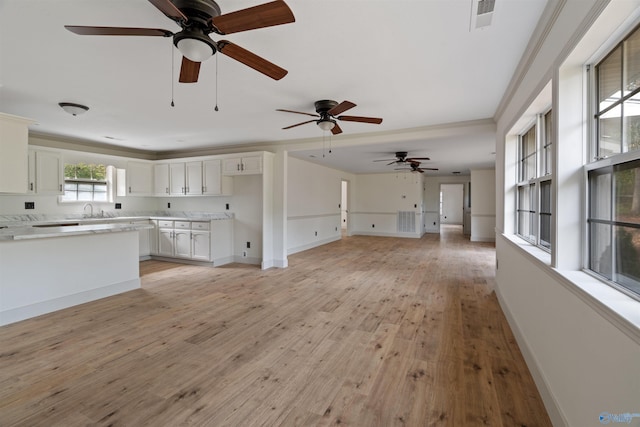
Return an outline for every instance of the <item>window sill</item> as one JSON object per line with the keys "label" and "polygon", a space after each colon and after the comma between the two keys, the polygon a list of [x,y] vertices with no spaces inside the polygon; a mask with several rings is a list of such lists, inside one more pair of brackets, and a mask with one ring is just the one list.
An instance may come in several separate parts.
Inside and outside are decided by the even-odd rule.
{"label": "window sill", "polygon": [[530,255],[536,264],[571,292],[582,300],[608,321],[640,345],[640,302],[630,297],[593,276],[583,271],[562,271],[551,267],[551,255],[543,250],[514,235],[506,235],[501,235],[507,242]]}

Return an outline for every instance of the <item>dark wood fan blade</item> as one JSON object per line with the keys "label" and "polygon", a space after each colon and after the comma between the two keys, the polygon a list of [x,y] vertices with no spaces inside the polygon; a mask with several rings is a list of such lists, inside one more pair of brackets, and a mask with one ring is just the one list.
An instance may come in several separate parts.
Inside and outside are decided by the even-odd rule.
{"label": "dark wood fan blade", "polygon": [[272,2],[225,14],[212,18],[212,22],[214,26],[219,34],[228,34],[278,25],[295,22],[295,17],[290,9],[284,1],[278,0]]}
{"label": "dark wood fan blade", "polygon": [[65,28],[73,33],[81,35],[97,35],[120,36],[157,36],[168,37],[173,36],[173,32],[164,29],[148,28],[118,27],[106,27],[84,26],[74,26],[66,25]]}
{"label": "dark wood fan blade", "polygon": [[181,83],[194,83],[198,81],[199,72],[201,64],[200,62],[194,62],[183,56],[181,67],[179,81]]}
{"label": "dark wood fan blade", "polygon": [[301,114],[310,116],[315,117],[321,117],[317,114],[315,114],[309,113],[296,111],[283,109],[276,109],[276,111],[286,112],[291,113]]}
{"label": "dark wood fan blade", "polygon": [[328,115],[335,116],[356,106],[357,105],[353,103],[345,100],[328,111]]}
{"label": "dark wood fan blade", "polygon": [[335,135],[339,134],[343,132],[339,125],[336,122],[334,126],[331,130],[332,134]]}
{"label": "dark wood fan blade", "polygon": [[172,3],[168,0],[148,0],[152,4],[164,14],[168,17],[176,21],[188,21],[188,18]]}
{"label": "dark wood fan blade", "polygon": [[373,162],[392,161],[395,163],[396,161],[396,159],[380,159],[378,160],[373,160]]}
{"label": "dark wood fan blade", "polygon": [[378,124],[382,123],[382,118],[363,117],[357,116],[338,116],[340,117],[336,117],[336,119],[345,121],[360,122],[365,123]]}
{"label": "dark wood fan blade", "polygon": [[302,125],[309,123],[316,122],[316,120],[310,120],[308,121],[307,121],[299,123],[289,126],[282,128],[283,129],[288,129]]}
{"label": "dark wood fan blade", "polygon": [[430,160],[430,158],[424,157],[414,157],[410,158],[406,158],[405,160],[408,162],[423,160]]}
{"label": "dark wood fan blade", "polygon": [[425,170],[429,170],[436,171],[440,169],[437,168],[420,168],[420,169]]}
{"label": "dark wood fan blade", "polygon": [[257,71],[266,75],[276,80],[279,80],[285,76],[288,72],[282,68],[241,47],[226,40],[223,40],[217,43],[219,51],[224,54],[252,68]]}

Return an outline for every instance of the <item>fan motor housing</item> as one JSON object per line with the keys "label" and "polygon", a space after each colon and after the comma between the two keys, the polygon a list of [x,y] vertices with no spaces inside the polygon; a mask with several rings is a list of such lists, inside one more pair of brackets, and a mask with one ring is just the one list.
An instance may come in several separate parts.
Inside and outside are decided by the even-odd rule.
{"label": "fan motor housing", "polygon": [[333,100],[320,100],[315,102],[315,108],[317,113],[321,115],[322,115],[338,105],[338,102],[337,102]]}
{"label": "fan motor housing", "polygon": [[172,3],[185,15],[190,19],[187,25],[193,24],[194,21],[209,28],[211,18],[216,17],[221,15],[221,9],[215,1],[211,0],[173,0]]}

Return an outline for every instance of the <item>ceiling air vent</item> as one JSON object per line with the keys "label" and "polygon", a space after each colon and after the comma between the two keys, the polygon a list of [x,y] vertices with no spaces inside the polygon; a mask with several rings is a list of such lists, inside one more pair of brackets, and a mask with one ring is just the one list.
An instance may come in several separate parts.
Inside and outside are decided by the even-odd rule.
{"label": "ceiling air vent", "polygon": [[471,0],[472,4],[471,11],[471,15],[470,30],[486,27],[491,24],[495,5],[495,0]]}

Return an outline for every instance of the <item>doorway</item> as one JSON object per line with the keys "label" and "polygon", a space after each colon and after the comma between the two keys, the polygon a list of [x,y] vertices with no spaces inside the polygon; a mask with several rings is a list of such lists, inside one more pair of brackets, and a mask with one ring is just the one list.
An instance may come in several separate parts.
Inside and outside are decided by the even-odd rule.
{"label": "doorway", "polygon": [[464,184],[440,184],[440,224],[453,225],[463,225],[464,211]]}

